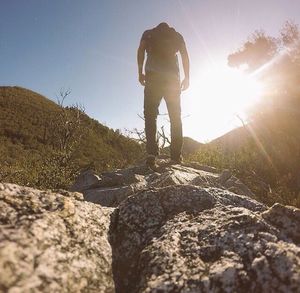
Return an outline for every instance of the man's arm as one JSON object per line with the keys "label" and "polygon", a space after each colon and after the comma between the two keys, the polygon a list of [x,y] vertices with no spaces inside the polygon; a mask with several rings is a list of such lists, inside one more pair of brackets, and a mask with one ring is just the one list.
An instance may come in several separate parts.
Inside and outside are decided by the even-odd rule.
{"label": "man's arm", "polygon": [[190,69],[189,58],[187,50],[186,45],[183,43],[179,51],[181,55],[183,68],[185,76],[185,77],[182,82],[181,87],[183,91],[186,90],[189,86],[189,75]]}
{"label": "man's arm", "polygon": [[143,68],[145,56],[145,52],[146,46],[145,40],[141,40],[137,53],[137,55],[138,71],[139,81],[144,87],[145,83],[145,75],[143,73]]}

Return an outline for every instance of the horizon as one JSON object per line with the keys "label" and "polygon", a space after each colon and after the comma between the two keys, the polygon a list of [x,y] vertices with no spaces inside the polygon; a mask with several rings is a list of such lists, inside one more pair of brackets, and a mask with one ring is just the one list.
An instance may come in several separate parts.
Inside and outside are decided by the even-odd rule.
{"label": "horizon", "polygon": [[[224,70],[224,74],[215,79],[220,85],[228,69],[227,56],[239,48],[252,32],[259,29],[264,29],[268,35],[277,36],[284,22],[290,19],[300,24],[300,16],[296,14],[300,8],[300,4],[293,1],[274,0],[249,2],[231,0],[225,3],[219,3],[215,0],[204,3],[194,0],[188,3],[181,1],[131,1],[130,4],[119,1],[104,3],[97,1],[57,1],[43,1],[31,0],[21,3],[5,3],[1,11],[0,26],[1,39],[0,48],[0,86],[19,86],[35,91],[56,102],[56,96],[63,87],[72,91],[68,104],[79,103],[84,105],[86,114],[113,129],[123,129],[143,128],[143,121],[137,116],[143,112],[143,89],[138,82],[136,58],[136,52],[142,32],[163,21],[167,22],[183,35],[189,51],[191,66],[191,88],[182,94],[183,135],[201,142],[212,140],[241,125],[236,115],[245,105],[230,110],[227,103],[234,103],[241,93],[237,91],[235,99],[227,100],[221,97],[222,91],[213,91],[214,84],[209,84],[210,79],[215,78],[216,72]],[[163,102],[159,112],[166,113],[166,108]],[[164,117],[160,117],[160,124],[166,124]],[[143,11],[147,11],[149,16],[145,17]],[[209,80],[204,78],[210,74]]]}

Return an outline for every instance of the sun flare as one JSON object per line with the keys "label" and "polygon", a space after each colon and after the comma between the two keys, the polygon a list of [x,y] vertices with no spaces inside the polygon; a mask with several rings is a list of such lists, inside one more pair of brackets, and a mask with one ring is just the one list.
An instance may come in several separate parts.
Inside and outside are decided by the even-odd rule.
{"label": "sun flare", "polygon": [[184,121],[184,129],[185,135],[190,136],[203,141],[202,136],[209,140],[217,137],[236,127],[241,126],[241,117],[245,122],[249,110],[257,105],[263,95],[264,89],[263,84],[253,76],[249,75],[238,70],[230,68],[224,64],[223,66],[209,67],[206,69],[200,67],[201,71],[194,75],[191,81],[191,87],[182,101],[184,112],[187,118]]}
{"label": "sun flare", "polygon": [[211,104],[223,110],[223,112],[235,114],[242,114],[250,107],[255,105],[258,101],[262,94],[263,88],[261,83],[257,79],[238,70],[227,68],[216,70],[206,70],[198,79],[197,84],[195,87],[193,95],[201,97],[201,103],[207,104]]}

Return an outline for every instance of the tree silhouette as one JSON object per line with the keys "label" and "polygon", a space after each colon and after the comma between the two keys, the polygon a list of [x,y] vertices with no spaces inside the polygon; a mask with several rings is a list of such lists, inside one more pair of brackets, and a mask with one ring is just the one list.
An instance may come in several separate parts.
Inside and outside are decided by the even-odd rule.
{"label": "tree silhouette", "polygon": [[247,73],[260,80],[263,84],[265,89],[261,101],[249,115],[249,125],[254,129],[256,138],[264,151],[268,154],[269,160],[273,162],[276,168],[277,174],[275,178],[279,182],[287,178],[286,183],[296,189],[299,188],[300,154],[300,133],[299,129],[300,121],[300,88],[299,84],[300,78],[300,31],[298,25],[289,21],[284,24],[281,30],[278,37],[267,36],[263,31],[258,31],[254,32],[241,48],[228,56],[228,63],[230,67],[241,68],[246,67]]}

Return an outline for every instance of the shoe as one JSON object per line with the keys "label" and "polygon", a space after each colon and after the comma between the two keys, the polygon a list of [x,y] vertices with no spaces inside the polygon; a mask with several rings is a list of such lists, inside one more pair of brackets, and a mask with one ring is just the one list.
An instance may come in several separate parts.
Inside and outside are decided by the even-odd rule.
{"label": "shoe", "polygon": [[156,170],[158,166],[157,167],[156,160],[156,156],[152,155],[148,155],[147,159],[146,160],[146,167],[147,165],[150,169],[155,170]]}

